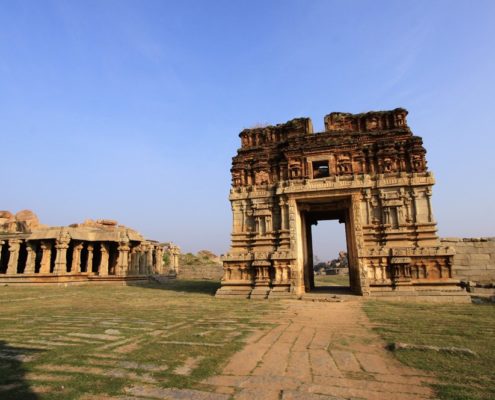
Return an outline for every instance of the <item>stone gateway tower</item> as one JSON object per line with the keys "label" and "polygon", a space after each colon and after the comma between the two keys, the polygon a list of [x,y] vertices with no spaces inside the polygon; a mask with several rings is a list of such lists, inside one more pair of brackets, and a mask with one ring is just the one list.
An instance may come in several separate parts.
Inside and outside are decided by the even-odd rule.
{"label": "stone gateway tower", "polygon": [[314,134],[310,118],[296,118],[284,124],[242,130],[240,136],[242,145],[233,159],[231,198],[233,221],[231,250],[224,258],[224,275],[217,296],[237,296],[259,298],[301,295],[314,289],[311,226],[321,220],[338,220],[345,224],[351,291],[363,295],[453,295],[461,293],[452,274],[453,250],[440,244],[431,204],[434,177],[427,167],[422,139],[412,133],[406,122],[407,110],[399,108],[394,110],[356,114],[335,112],[324,117],[325,131]]}

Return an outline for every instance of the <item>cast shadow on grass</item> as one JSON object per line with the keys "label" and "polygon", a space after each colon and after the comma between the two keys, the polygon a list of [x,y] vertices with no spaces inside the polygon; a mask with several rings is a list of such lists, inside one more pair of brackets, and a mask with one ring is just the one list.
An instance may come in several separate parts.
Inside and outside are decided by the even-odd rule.
{"label": "cast shadow on grass", "polygon": [[0,398],[3,400],[16,400],[20,399],[27,400],[36,400],[40,398],[31,389],[25,378],[26,372],[22,362],[38,351],[34,350],[21,349],[10,346],[4,341],[0,340]]}
{"label": "cast shadow on grass", "polygon": [[152,289],[172,291],[180,292],[204,294],[214,296],[216,292],[220,287],[221,285],[220,281],[202,280],[186,280],[172,279],[160,283],[153,281],[146,283],[129,283],[128,286],[138,286],[143,288]]}

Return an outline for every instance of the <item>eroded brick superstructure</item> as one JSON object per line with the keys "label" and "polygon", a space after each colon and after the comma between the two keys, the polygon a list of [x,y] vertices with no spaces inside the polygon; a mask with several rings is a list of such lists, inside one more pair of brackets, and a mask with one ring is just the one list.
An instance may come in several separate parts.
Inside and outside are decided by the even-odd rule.
{"label": "eroded brick superstructure", "polygon": [[310,118],[296,118],[284,124],[243,130],[240,134],[242,146],[233,160],[230,198],[233,215],[232,242],[230,251],[224,258],[224,274],[218,296],[268,297],[292,293],[300,295],[313,288],[312,265],[311,225],[319,220],[336,219],[346,224],[346,237],[349,256],[350,284],[354,292],[364,294],[396,292],[425,293],[435,291],[455,290],[455,280],[452,276],[452,249],[440,245],[431,204],[434,176],[428,171],[422,139],[412,133],[406,122],[407,110],[398,108],[392,111],[370,112],[362,114],[332,113],[324,117],[325,131],[314,134]]}

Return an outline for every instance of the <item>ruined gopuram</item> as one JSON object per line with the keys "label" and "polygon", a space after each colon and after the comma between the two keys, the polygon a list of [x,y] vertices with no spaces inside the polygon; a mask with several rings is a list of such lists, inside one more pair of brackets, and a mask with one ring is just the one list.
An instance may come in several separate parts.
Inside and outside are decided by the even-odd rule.
{"label": "ruined gopuram", "polygon": [[310,118],[296,118],[284,124],[242,130],[240,136],[242,145],[233,159],[230,199],[233,216],[231,249],[224,257],[224,276],[217,297],[238,296],[255,298],[278,297],[292,295],[300,296],[314,289],[311,226],[322,220],[337,220],[345,224],[349,268],[350,288],[354,293],[363,295],[438,296],[461,296],[461,291],[452,275],[453,250],[440,244],[431,203],[433,176],[427,167],[422,139],[412,133],[406,122],[407,110],[399,108],[394,110],[356,114],[333,112],[324,118],[325,132],[314,133]]}
{"label": "ruined gopuram", "polygon": [[0,283],[72,283],[90,281],[112,281],[145,280],[149,275],[166,273],[163,263],[163,245],[157,242],[144,239],[139,233],[112,220],[88,220],[83,223],[60,227],[51,227],[40,224],[36,215],[27,209],[14,215],[7,211],[0,211]]}

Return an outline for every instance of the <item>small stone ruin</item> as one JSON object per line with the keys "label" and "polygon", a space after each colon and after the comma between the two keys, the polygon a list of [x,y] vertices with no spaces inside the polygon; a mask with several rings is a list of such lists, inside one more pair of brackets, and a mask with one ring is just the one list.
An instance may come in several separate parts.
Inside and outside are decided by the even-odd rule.
{"label": "small stone ruin", "polygon": [[40,223],[38,217],[31,210],[23,210],[14,215],[8,211],[0,211],[0,281],[5,283],[24,282],[40,283],[55,282],[108,281],[146,279],[148,275],[168,273],[163,264],[164,244],[146,239],[136,231],[108,219],[90,220],[61,227],[51,227]]}

